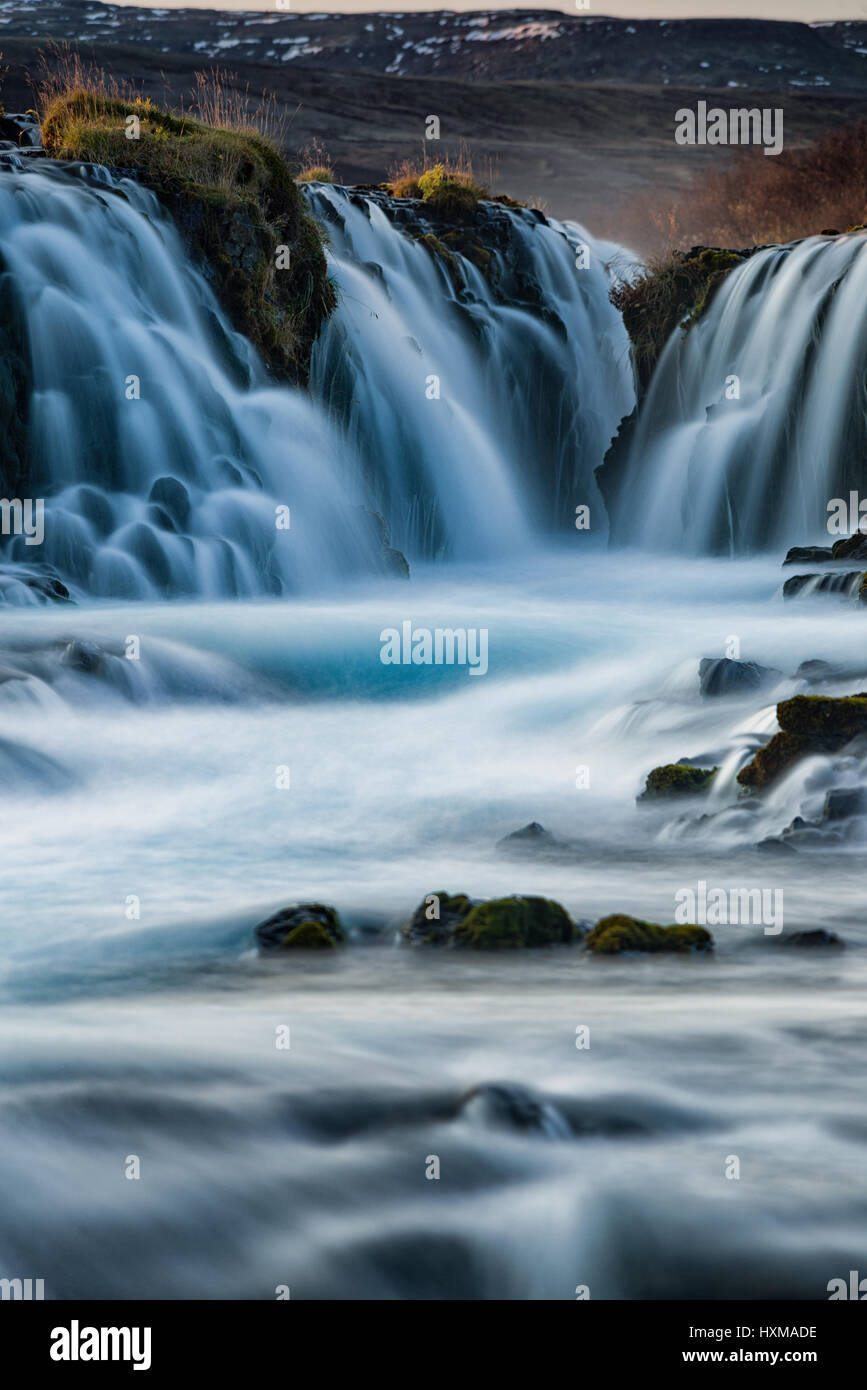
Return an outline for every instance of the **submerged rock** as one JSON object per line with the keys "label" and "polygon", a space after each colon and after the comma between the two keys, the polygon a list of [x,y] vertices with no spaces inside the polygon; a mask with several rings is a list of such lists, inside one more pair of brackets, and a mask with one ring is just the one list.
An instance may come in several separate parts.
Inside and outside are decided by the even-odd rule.
{"label": "submerged rock", "polygon": [[555,846],[558,842],[540,823],[534,821],[529,823],[519,830],[513,832],[497,841],[497,848],[503,850],[516,850],[523,851]]}
{"label": "submerged rock", "polygon": [[800,547],[796,546],[789,549],[783,562],[783,566],[796,563],[817,563],[830,562],[832,558],[832,547],[810,546]]}
{"label": "submerged rock", "polygon": [[455,945],[477,949],[512,949],[524,947],[537,947],[571,943],[581,931],[562,907],[556,902],[542,898],[515,896],[478,903],[457,926],[454,932]]}
{"label": "submerged rock", "polygon": [[823,821],[839,821],[862,815],[867,814],[867,788],[859,787],[852,788],[836,788],[829,791],[826,796],[822,816]]}
{"label": "submerged rock", "polygon": [[836,934],[823,928],[786,933],[781,939],[781,944],[792,947],[812,949],[819,948],[843,949],[846,943]]}
{"label": "submerged rock", "polygon": [[573,940],[577,929],[571,918],[558,903],[543,898],[516,896],[479,903],[455,929],[455,944],[481,949],[509,949],[517,947],[533,947],[568,943]]}
{"label": "submerged rock", "polygon": [[401,929],[402,938],[406,943],[416,946],[442,946],[453,943],[453,933],[456,926],[465,919],[475,904],[473,900],[463,894],[453,895],[443,892],[428,894],[414,912],[412,917]]}
{"label": "submerged rock", "polygon": [[600,920],[586,937],[586,948],[594,954],[603,955],[623,954],[628,952],[685,954],[693,951],[706,952],[713,950],[713,938],[705,928],[689,924],[664,927],[622,914],[614,914]]}
{"label": "submerged rock", "polygon": [[645,789],[637,799],[639,801],[656,800],[665,798],[700,794],[708,790],[719,768],[715,767],[708,769],[679,763],[660,766],[654,769],[647,775]]}
{"label": "submerged rock", "polygon": [[700,693],[703,697],[755,691],[775,684],[782,679],[782,672],[774,668],[767,668],[755,662],[720,658],[703,658],[700,662],[699,671]]}
{"label": "submerged rock", "polygon": [[463,894],[428,894],[401,932],[404,941],[414,946],[437,946],[489,950],[529,948],[569,943],[583,936],[583,928],[576,924],[558,903],[543,898],[518,896],[482,901],[474,900]]}
{"label": "submerged rock", "polygon": [[303,903],[287,906],[255,927],[253,931],[261,951],[271,951],[284,948],[319,949],[330,949],[343,944],[347,938],[336,909],[320,904]]}

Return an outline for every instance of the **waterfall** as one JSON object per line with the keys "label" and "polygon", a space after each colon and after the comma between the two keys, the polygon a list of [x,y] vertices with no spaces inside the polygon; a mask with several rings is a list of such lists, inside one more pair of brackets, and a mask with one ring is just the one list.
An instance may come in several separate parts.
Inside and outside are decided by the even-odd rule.
{"label": "waterfall", "polygon": [[[573,520],[576,505],[600,503],[594,473],[622,416],[634,401],[626,333],[608,298],[613,247],[595,241],[577,225],[540,220],[528,210],[484,203],[482,239],[493,263],[489,274],[460,253],[431,254],[421,236],[449,237],[420,204],[398,207],[383,195],[320,185],[311,190],[312,205],[329,233],[331,267],[338,286],[339,306],[314,347],[310,386],[344,428],[362,461],[376,507],[388,521],[393,543],[410,556],[496,557],[510,554]],[[448,255],[459,265],[457,278],[450,275]],[[588,264],[576,265],[582,247]]]}
{"label": "waterfall", "polygon": [[828,543],[828,503],[867,483],[867,240],[861,235],[818,237],[760,251],[730,273],[700,320],[686,333],[676,329],[666,346],[641,406],[626,458],[608,500],[614,540],[661,550],[726,553],[766,549],[776,552],[795,544]]}
{"label": "waterfall", "polygon": [[189,263],[173,225],[150,191],[98,169],[27,165],[13,157],[0,171],[0,303],[21,328],[31,390],[27,423],[29,466],[18,486],[29,489],[28,501],[44,498],[44,541],[32,547],[22,533],[10,537],[4,548],[3,596],[16,602],[34,601],[34,575],[56,574],[72,593],[125,599],[159,595],[250,596],[306,590],[341,573],[373,568],[377,557],[372,528],[359,524],[360,493],[343,443],[301,391],[272,388],[251,346],[231,328],[201,276]]}
{"label": "waterfall", "polygon": [[44,498],[44,538],[40,545],[8,524],[0,552],[0,591],[8,601],[31,602],[62,584],[76,597],[253,596],[307,591],[349,574],[387,569],[380,513],[391,530],[391,543],[412,557],[507,558],[567,524],[579,504],[594,506],[597,528],[604,516],[594,478],[613,431],[633,399],[626,335],[607,297],[612,247],[595,243],[580,229],[490,203],[483,212],[503,244],[491,251],[498,288],[460,251],[450,252],[457,286],[443,262],[389,218],[375,199],[337,188],[311,189],[312,207],[326,226],[340,303],[314,351],[310,393],[272,386],[253,348],[233,330],[201,275],[188,261],[173,223],[150,190],[98,167],[27,164],[12,154],[0,167],[0,301],[18,330],[29,394],[24,445],[6,454],[4,488],[27,506]]}

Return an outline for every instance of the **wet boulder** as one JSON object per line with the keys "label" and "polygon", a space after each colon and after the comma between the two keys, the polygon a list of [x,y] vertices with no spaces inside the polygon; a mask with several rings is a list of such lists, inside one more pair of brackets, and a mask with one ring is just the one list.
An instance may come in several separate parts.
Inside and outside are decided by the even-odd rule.
{"label": "wet boulder", "polygon": [[466,894],[453,895],[443,892],[428,894],[423,901],[415,910],[411,918],[400,930],[405,943],[415,946],[443,946],[453,944],[454,930],[467,916],[475,904]]}
{"label": "wet boulder", "polygon": [[345,944],[346,935],[336,909],[321,904],[301,903],[285,907],[255,927],[254,932],[260,951],[267,952],[284,949],[329,949]]}
{"label": "wet boulder", "polygon": [[791,547],[783,562],[783,566],[798,563],[826,563],[832,560],[832,547],[811,546]]}
{"label": "wet boulder", "polygon": [[835,933],[822,928],[818,929],[803,930],[785,934],[781,939],[781,944],[791,947],[803,949],[843,949],[845,945],[844,941]]}
{"label": "wet boulder", "polygon": [[831,552],[833,560],[862,560],[867,561],[867,535],[857,530],[854,534],[837,540],[832,546]]}
{"label": "wet boulder", "polygon": [[644,790],[638,798],[639,802],[702,794],[708,790],[719,768],[715,766],[709,769],[681,763],[659,766],[651,771],[647,776]]}
{"label": "wet boulder", "polygon": [[838,698],[809,695],[799,695],[777,704],[777,714],[780,730],[738,773],[737,779],[741,786],[760,791],[773,783],[803,757],[839,751],[857,737],[867,734],[867,693],[861,692],[852,696]]}
{"label": "wet boulder", "polygon": [[699,667],[700,693],[703,697],[750,693],[775,685],[782,677],[782,672],[774,668],[765,667],[755,662],[735,660],[728,658],[702,658]]}
{"label": "wet boulder", "polygon": [[656,954],[663,953],[686,954],[693,952],[708,952],[713,950],[713,939],[710,933],[700,926],[689,924],[664,927],[622,914],[614,914],[601,919],[587,935],[585,944],[588,951],[596,955],[616,955],[634,952]]}
{"label": "wet boulder", "polygon": [[543,898],[516,896],[486,901],[475,905],[454,930],[455,946],[479,950],[497,950],[541,947],[568,944],[581,935],[581,930],[560,904]]}
{"label": "wet boulder", "polygon": [[556,838],[539,823],[534,821],[498,840],[496,847],[500,850],[519,852],[524,852],[553,847],[557,844]]}
{"label": "wet boulder", "polygon": [[867,788],[859,787],[851,788],[835,788],[829,791],[826,796],[822,816],[823,821],[828,822],[840,821],[867,814]]}

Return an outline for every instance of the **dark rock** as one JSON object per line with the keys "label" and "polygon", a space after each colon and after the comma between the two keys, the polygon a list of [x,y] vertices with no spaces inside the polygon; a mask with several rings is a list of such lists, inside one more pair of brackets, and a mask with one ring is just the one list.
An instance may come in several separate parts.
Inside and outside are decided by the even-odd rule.
{"label": "dark rock", "polygon": [[813,929],[784,934],[781,939],[781,944],[793,947],[810,949],[823,948],[842,949],[845,945],[844,941],[836,934],[825,929]]}
{"label": "dark rock", "polygon": [[455,895],[441,892],[429,894],[417,908],[409,922],[402,927],[401,932],[404,941],[415,946],[441,946],[453,944],[453,934],[455,929],[467,916],[476,903],[465,894]]}
{"label": "dark rock", "polygon": [[802,679],[810,681],[832,680],[839,670],[824,660],[808,660],[801,663],[795,673],[795,679]]}
{"label": "dark rock", "polygon": [[823,821],[838,821],[867,813],[867,789],[861,787],[833,789],[827,793],[822,814]]}
{"label": "dark rock", "polygon": [[538,823],[534,821],[515,831],[497,841],[497,849],[525,849],[530,850],[553,846],[558,843],[553,836]]}
{"label": "dark rock", "polygon": [[187,530],[191,512],[190,498],[186,488],[182,483],[172,476],[162,476],[154,481],[150,490],[148,500],[163,508],[180,530]]}
{"label": "dark rock", "polygon": [[567,1122],[551,1105],[539,1100],[525,1087],[513,1084],[485,1084],[474,1087],[461,1098],[461,1112],[477,1114],[485,1123],[521,1132],[532,1132],[554,1136],[567,1137],[571,1132]]}
{"label": "dark rock", "polygon": [[808,591],[810,595],[816,594],[849,596],[855,592],[861,579],[861,571],[840,571],[818,575],[809,573],[795,575],[785,581],[782,591],[784,599],[792,599]]}
{"label": "dark rock", "polygon": [[782,678],[782,672],[774,668],[768,668],[751,661],[740,661],[727,658],[702,658],[699,668],[700,692],[703,697],[755,691],[774,685]]}
{"label": "dark rock", "polygon": [[255,927],[254,931],[257,942],[262,951],[271,951],[287,947],[322,948],[326,943],[321,939],[324,935],[331,946],[342,945],[346,939],[345,933],[336,910],[321,904],[302,903],[287,906]]}
{"label": "dark rock", "polygon": [[867,560],[867,535],[861,532],[856,532],[848,537],[842,538],[834,543],[831,550],[832,556],[835,560]]}
{"label": "dark rock", "polygon": [[786,856],[797,853],[793,844],[777,836],[770,836],[758,842],[755,847],[756,852],[768,855]]}
{"label": "dark rock", "polygon": [[103,672],[106,654],[101,648],[94,643],[86,641],[71,641],[65,648],[61,657],[61,664],[76,670],[90,674],[97,674]]}
{"label": "dark rock", "polygon": [[788,551],[782,565],[798,563],[819,563],[832,561],[832,547],[809,546],[801,547],[795,546]]}

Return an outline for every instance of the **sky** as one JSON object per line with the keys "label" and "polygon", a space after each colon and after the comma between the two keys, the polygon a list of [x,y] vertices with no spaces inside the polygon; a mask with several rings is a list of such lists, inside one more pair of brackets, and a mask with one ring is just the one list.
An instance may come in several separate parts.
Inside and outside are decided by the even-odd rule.
{"label": "sky", "polygon": [[[867,0],[591,0],[589,9],[580,11],[566,0],[542,0],[535,4],[518,5],[514,0],[485,4],[483,0],[454,0],[446,5],[438,5],[426,0],[325,0],[292,0],[288,7],[293,13],[352,12],[428,10],[558,9],[587,16],[619,16],[633,18],[738,17],[784,19],[810,21],[836,19],[867,19]],[[113,0],[120,4],[136,4],[152,8],[197,8],[231,10],[260,10],[272,12],[287,7],[274,0],[189,0]]]}

